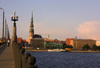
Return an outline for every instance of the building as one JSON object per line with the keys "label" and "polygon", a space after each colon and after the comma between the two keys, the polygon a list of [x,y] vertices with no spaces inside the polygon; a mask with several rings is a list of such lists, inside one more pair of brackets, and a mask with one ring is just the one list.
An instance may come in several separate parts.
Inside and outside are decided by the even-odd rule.
{"label": "building", "polygon": [[44,44],[44,40],[41,35],[35,34],[34,35],[34,31],[33,18],[33,12],[32,10],[31,20],[29,33],[29,36],[27,41],[30,47],[32,47],[36,49],[38,48],[39,49],[43,48]]}
{"label": "building", "polygon": [[96,45],[99,46],[100,46],[100,41],[96,41]]}
{"label": "building", "polygon": [[21,37],[17,38],[17,43],[22,46],[24,46],[24,42],[25,43]]}
{"label": "building", "polygon": [[70,43],[73,47],[73,49],[82,49],[83,46],[87,44],[90,46],[91,49],[93,45],[96,44],[96,40],[88,39],[74,39],[70,40],[71,42]]}
{"label": "building", "polygon": [[17,38],[17,43],[22,43],[22,41],[23,43],[22,38]]}
{"label": "building", "polygon": [[61,43],[55,43],[49,42],[45,42],[44,44],[44,48],[49,49],[62,49],[63,48],[63,44]]}
{"label": "building", "polygon": [[0,43],[3,43],[2,39],[0,37]]}
{"label": "building", "polygon": [[33,39],[30,40],[30,47],[33,47],[34,49],[38,49],[36,48],[40,49],[44,48],[44,40],[41,35],[35,34],[34,33]]}
{"label": "building", "polygon": [[71,45],[71,40],[76,39],[74,38],[66,38],[66,45]]}
{"label": "building", "polygon": [[42,38],[34,38],[32,39],[31,39],[30,43],[30,47],[33,47],[35,49],[39,48],[40,49],[44,48],[44,39]]}
{"label": "building", "polygon": [[62,49],[63,48],[63,44],[65,44],[65,41],[60,41],[56,39],[54,39],[44,38],[44,48],[49,49]]}

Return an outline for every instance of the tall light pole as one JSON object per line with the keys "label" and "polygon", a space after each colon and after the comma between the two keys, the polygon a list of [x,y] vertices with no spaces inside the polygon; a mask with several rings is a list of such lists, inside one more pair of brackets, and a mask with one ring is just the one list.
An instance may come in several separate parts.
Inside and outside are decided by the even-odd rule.
{"label": "tall light pole", "polygon": [[7,38],[6,34],[7,35],[6,33],[7,31],[7,27],[6,18],[5,20],[5,41]]}
{"label": "tall light pole", "polygon": [[6,35],[7,33],[7,38],[9,41],[10,37],[10,36],[8,24],[6,24],[7,28],[6,26],[7,31]]}
{"label": "tall light pole", "polygon": [[16,16],[16,12],[14,10],[14,16],[11,16],[11,21],[14,21],[13,27],[13,31],[12,40],[13,41],[17,43],[17,39],[16,30],[16,21],[18,21],[18,16]]}
{"label": "tall light pole", "polygon": [[4,39],[4,9],[2,8],[0,8],[1,9],[3,10],[3,22],[2,33],[2,39]]}
{"label": "tall light pole", "polygon": [[2,29],[1,26],[2,28],[2,23],[0,23],[0,39],[2,39]]}

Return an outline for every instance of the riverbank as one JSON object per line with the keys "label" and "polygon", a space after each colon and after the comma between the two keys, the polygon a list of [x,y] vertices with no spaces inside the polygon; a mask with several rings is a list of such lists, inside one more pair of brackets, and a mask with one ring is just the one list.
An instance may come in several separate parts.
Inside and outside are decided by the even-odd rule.
{"label": "riverbank", "polygon": [[77,52],[90,53],[99,53],[100,51],[96,51],[86,50],[87,51],[83,50],[73,50],[61,51],[56,51],[44,50],[30,50],[26,49],[25,51],[29,51],[40,52]]}
{"label": "riverbank", "polygon": [[82,51],[84,50],[71,50],[67,52],[78,52],[89,53],[99,53],[100,51],[93,51],[89,50],[85,51],[86,50]]}
{"label": "riverbank", "polygon": [[61,51],[65,52],[65,49],[52,49],[40,50],[31,50],[27,49],[24,51],[32,51],[43,52],[63,52]]}
{"label": "riverbank", "polygon": [[48,50],[27,50],[27,49],[24,51],[29,51],[40,52],[48,52]]}

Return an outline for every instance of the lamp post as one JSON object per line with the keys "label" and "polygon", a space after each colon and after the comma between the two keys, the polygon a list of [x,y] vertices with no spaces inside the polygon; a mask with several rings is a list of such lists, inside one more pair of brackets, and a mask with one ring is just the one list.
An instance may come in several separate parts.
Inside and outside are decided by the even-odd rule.
{"label": "lamp post", "polygon": [[7,27],[6,18],[5,21],[5,42],[7,38],[6,34],[7,36],[6,31],[7,33]]}
{"label": "lamp post", "polygon": [[18,16],[16,16],[16,12],[14,10],[14,17],[12,14],[11,19],[11,21],[14,21],[13,27],[13,31],[12,40],[13,41],[17,43],[17,39],[16,30],[16,21],[18,21]]}
{"label": "lamp post", "polygon": [[7,34],[6,32],[7,36],[7,38],[9,41],[10,37],[9,31],[8,24],[6,24],[7,28]]}
{"label": "lamp post", "polygon": [[3,10],[3,24],[2,35],[2,39],[4,39],[4,9],[2,8],[0,8],[1,9]]}

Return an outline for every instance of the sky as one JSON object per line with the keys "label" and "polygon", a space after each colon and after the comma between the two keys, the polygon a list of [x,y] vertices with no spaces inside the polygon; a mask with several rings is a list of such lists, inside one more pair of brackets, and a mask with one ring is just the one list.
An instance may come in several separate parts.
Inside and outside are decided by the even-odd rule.
{"label": "sky", "polygon": [[[51,39],[66,40],[66,38],[74,38],[76,37],[80,39],[89,39],[100,40],[100,21],[100,0],[0,0],[0,7],[4,9],[5,13],[5,17],[6,17],[10,32],[10,36],[12,36],[13,28],[13,21],[11,21],[11,15],[14,15],[14,11],[16,11],[16,15],[20,17],[19,18],[17,22],[16,21],[17,27],[17,37],[22,37],[22,38],[27,40],[29,35],[29,29],[31,18],[32,8],[33,10],[33,14],[34,26],[34,30],[35,34],[40,34],[44,37],[42,38],[47,38],[49,33],[50,40]],[[0,11],[0,38],[2,35],[2,16],[3,11],[1,9]]]}

